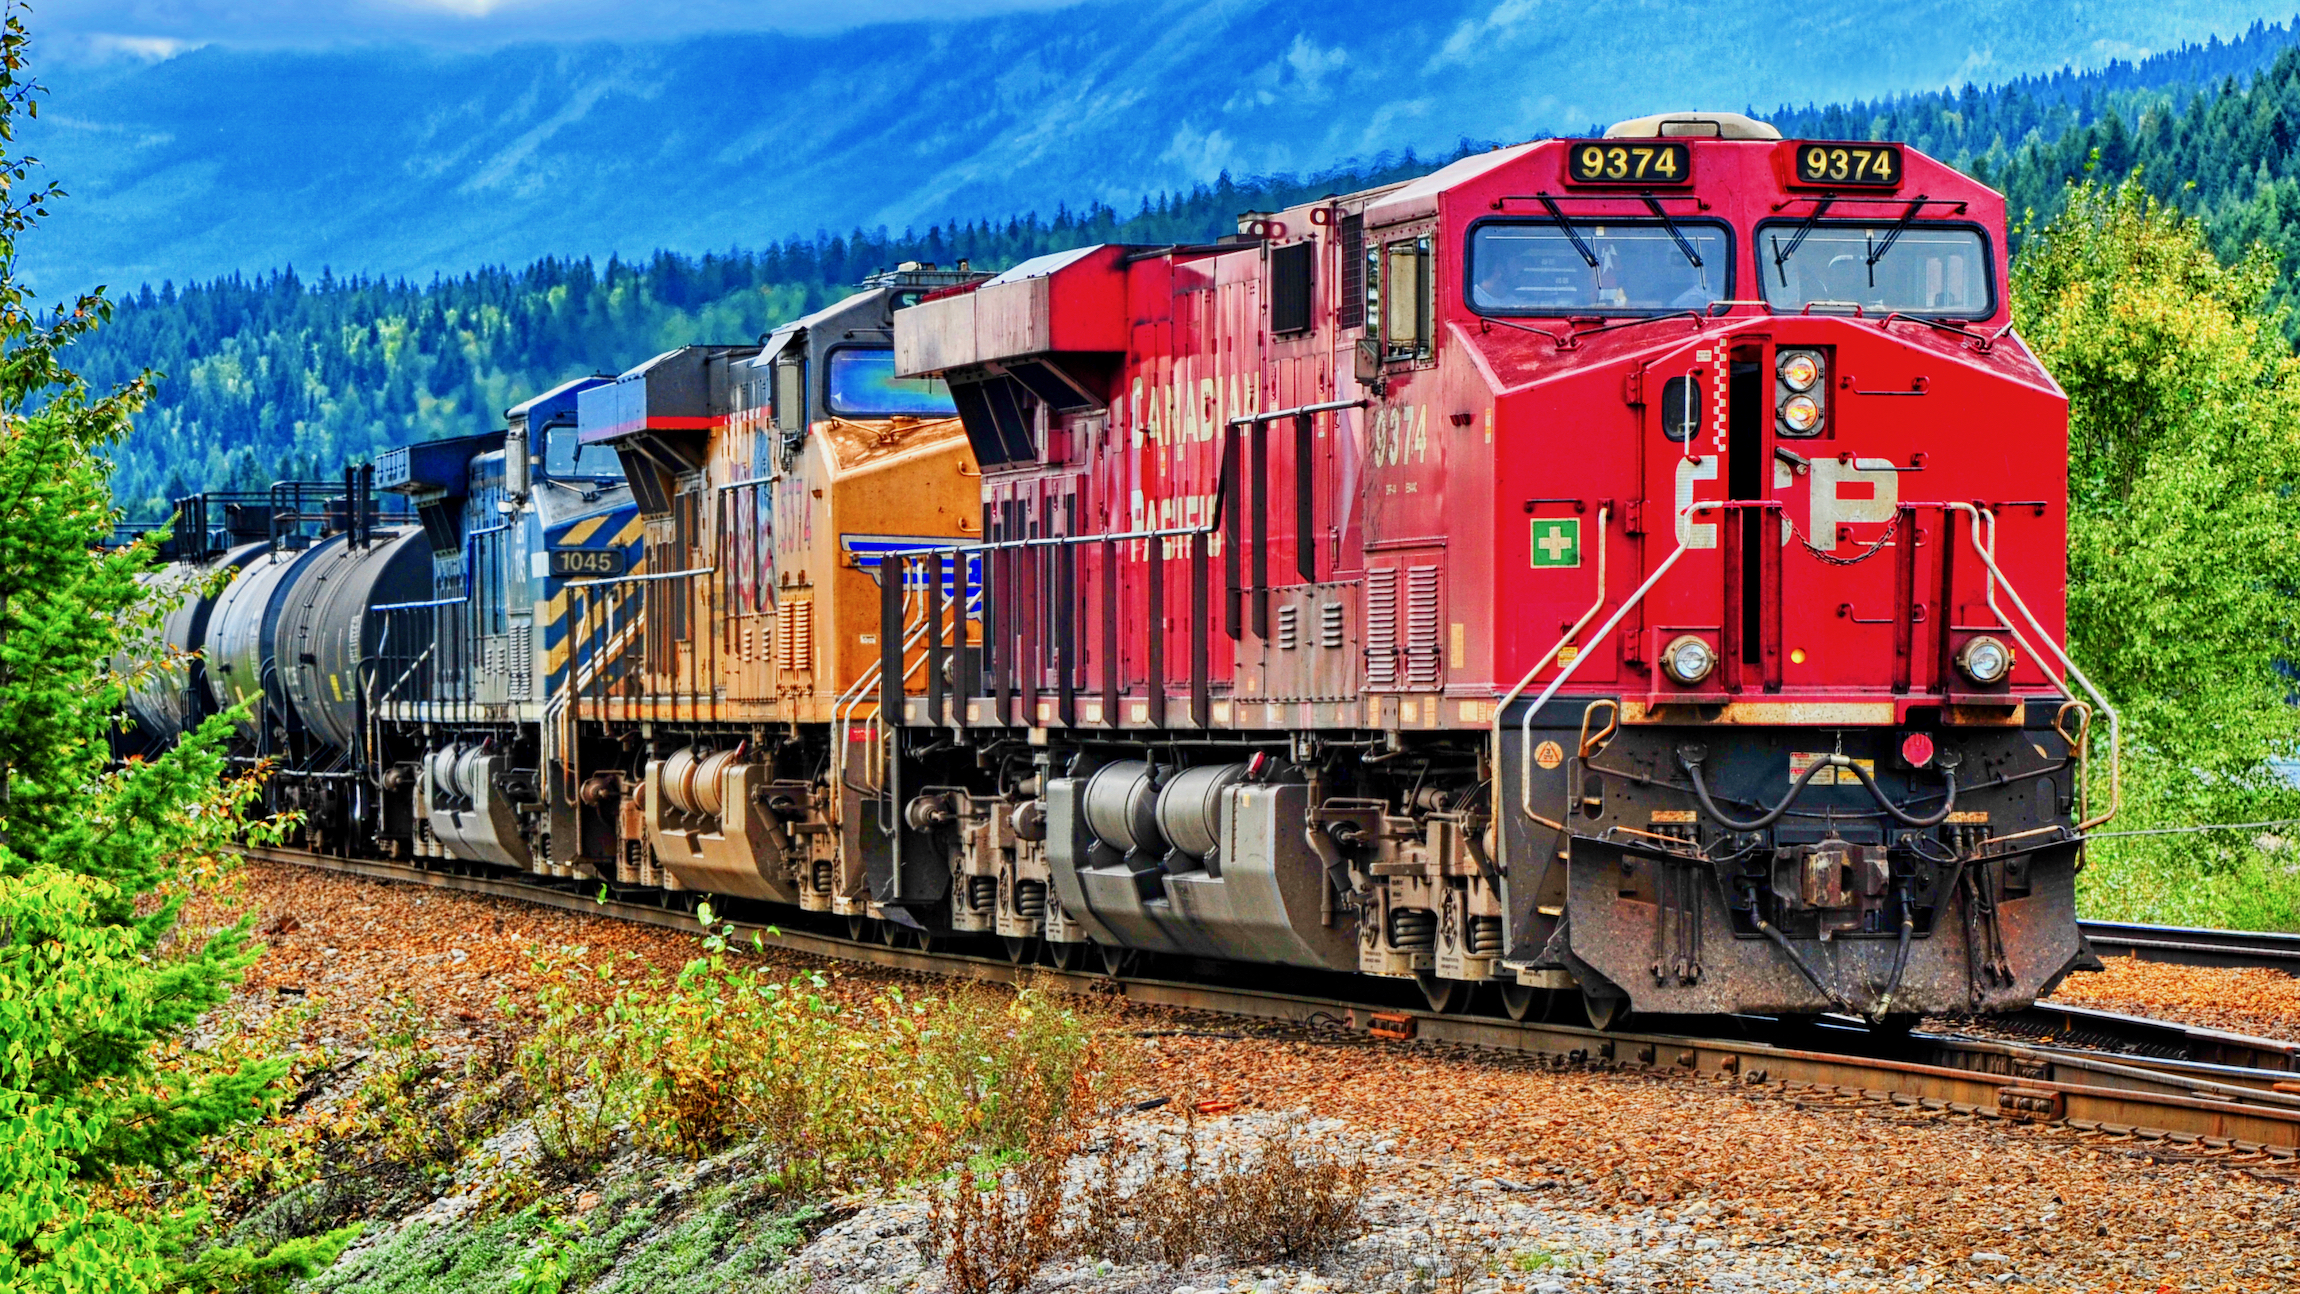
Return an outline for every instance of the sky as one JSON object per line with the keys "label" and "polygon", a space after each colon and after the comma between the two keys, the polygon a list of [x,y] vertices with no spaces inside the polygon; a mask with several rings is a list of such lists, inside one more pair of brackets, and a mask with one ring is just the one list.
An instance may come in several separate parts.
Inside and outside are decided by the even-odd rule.
{"label": "sky", "polygon": [[33,13],[47,53],[71,59],[162,58],[205,44],[303,48],[380,40],[468,48],[531,40],[662,39],[718,31],[834,31],[886,21],[965,18],[1028,9],[1057,8],[1076,0],[647,0],[642,4],[627,0],[40,0]]}

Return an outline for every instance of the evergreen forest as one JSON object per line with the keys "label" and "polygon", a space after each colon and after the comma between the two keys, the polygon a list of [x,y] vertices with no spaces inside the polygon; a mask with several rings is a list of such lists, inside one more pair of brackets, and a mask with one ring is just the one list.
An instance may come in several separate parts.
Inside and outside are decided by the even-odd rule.
{"label": "evergreen forest", "polygon": [[[325,475],[388,446],[496,425],[503,408],[558,381],[592,371],[614,372],[681,343],[744,340],[839,297],[863,276],[909,260],[999,268],[1044,252],[1103,241],[1149,244],[1203,240],[1233,231],[1238,213],[1410,178],[1492,143],[1465,140],[1447,157],[1384,154],[1311,175],[1232,178],[1147,202],[1129,214],[1098,203],[1000,219],[956,219],[921,230],[852,230],[697,256],[662,252],[644,261],[545,258],[523,267],[487,267],[426,283],[282,270],[119,291],[116,319],[84,346],[83,371],[101,389],[150,368],[162,378],[116,458],[115,494],[131,519],[162,520],[172,499],[207,488],[255,488],[278,478]],[[1793,137],[1900,138],[2007,191],[2014,211],[2048,222],[2072,179],[2131,175],[2173,209],[2197,216],[2224,260],[2259,241],[2279,257],[2276,303],[2291,304],[2300,255],[2300,53],[2285,25],[2259,25],[2235,40],[2187,47],[2134,63],[1872,102],[1755,111]]]}

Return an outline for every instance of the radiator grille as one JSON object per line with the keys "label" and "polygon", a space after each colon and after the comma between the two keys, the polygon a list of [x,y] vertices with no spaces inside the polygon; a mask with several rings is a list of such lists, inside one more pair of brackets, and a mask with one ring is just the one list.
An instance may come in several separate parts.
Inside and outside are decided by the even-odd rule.
{"label": "radiator grille", "polygon": [[513,699],[533,699],[533,656],[530,625],[526,624],[513,624],[510,635],[508,669],[510,692]]}
{"label": "radiator grille", "polygon": [[1413,565],[1408,571],[1406,601],[1405,686],[1408,691],[1429,691],[1438,689],[1441,680],[1440,571],[1438,565]]}
{"label": "radiator grille", "polygon": [[1366,681],[1368,689],[1396,689],[1398,682],[1399,655],[1397,570],[1391,569],[1368,570],[1366,586]]}

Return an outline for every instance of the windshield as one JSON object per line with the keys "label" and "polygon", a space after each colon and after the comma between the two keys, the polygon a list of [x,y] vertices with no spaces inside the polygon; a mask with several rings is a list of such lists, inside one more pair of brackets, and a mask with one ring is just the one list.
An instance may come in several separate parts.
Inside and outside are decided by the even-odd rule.
{"label": "windshield", "polygon": [[848,416],[899,416],[948,417],[956,412],[946,385],[938,378],[897,378],[891,348],[844,347],[831,353],[828,364],[829,400],[832,412]]}
{"label": "windshield", "polygon": [[1993,276],[1986,243],[1980,231],[1969,227],[1914,224],[1897,227],[1892,221],[1869,224],[1832,223],[1815,226],[1798,242],[1799,222],[1773,222],[1759,229],[1758,269],[1766,302],[1775,309],[1802,309],[1810,305],[1859,308],[1866,314],[1902,313],[1978,318],[1991,316]]}
{"label": "windshield", "polygon": [[1716,224],[1679,221],[1675,228],[1702,262],[1696,266],[1667,227],[1658,222],[1570,222],[1580,246],[1558,222],[1491,222],[1473,229],[1468,262],[1470,303],[1485,313],[1559,316],[1582,313],[1657,312],[1698,308],[1728,297],[1730,245],[1727,230]]}
{"label": "windshield", "polygon": [[547,477],[562,479],[620,479],[623,475],[621,460],[611,445],[604,444],[582,445],[578,439],[578,429],[573,426],[556,426],[547,431],[544,472]]}

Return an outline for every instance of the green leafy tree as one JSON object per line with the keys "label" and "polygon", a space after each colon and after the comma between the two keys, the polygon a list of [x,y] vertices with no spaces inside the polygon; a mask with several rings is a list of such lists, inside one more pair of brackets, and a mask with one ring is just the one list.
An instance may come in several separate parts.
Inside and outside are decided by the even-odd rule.
{"label": "green leafy tree", "polygon": [[175,928],[188,871],[218,859],[238,824],[246,788],[222,782],[221,721],[158,759],[111,768],[107,740],[126,678],[112,663],[148,647],[158,612],[139,577],[152,560],[149,548],[101,549],[114,524],[105,449],[119,440],[150,388],[144,375],[97,396],[66,365],[66,350],[105,321],[111,308],[100,292],[39,312],[14,278],[16,247],[60,192],[30,181],[32,158],[8,156],[18,119],[36,113],[39,90],[27,73],[28,38],[19,7],[8,3],[0,29],[0,1291],[98,1291],[276,1287],[333,1259],[347,1233],[291,1242],[264,1253],[208,1242],[207,1221],[195,1207],[164,1211],[129,1206],[129,1187],[163,1173],[207,1136],[264,1113],[284,1064],[161,1066],[158,1049],[223,1000],[255,954],[246,924],[201,939]]}
{"label": "green leafy tree", "polygon": [[[2059,217],[2030,239],[2013,272],[2014,310],[2022,335],[2068,392],[2071,412],[2069,634],[2075,655],[2126,716],[2126,815],[2108,830],[2269,821],[2300,815],[2300,799],[2269,762],[2293,752],[2300,725],[2286,668],[2300,659],[2300,371],[2271,298],[2277,279],[2273,256],[2259,247],[2233,265],[2216,258],[2201,226],[2130,181],[2072,187]],[[2093,848],[2088,903],[2099,913],[2288,926],[2300,923],[2300,856],[2272,829],[2176,835],[2107,836]]]}

